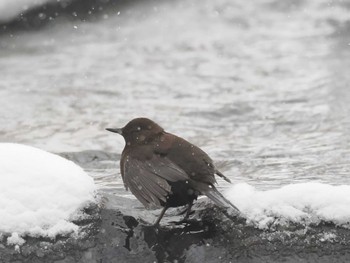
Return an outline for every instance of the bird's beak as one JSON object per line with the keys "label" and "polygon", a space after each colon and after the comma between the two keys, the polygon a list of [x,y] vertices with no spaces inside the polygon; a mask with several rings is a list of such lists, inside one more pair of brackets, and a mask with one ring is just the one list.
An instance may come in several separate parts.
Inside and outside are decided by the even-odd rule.
{"label": "bird's beak", "polygon": [[122,128],[106,128],[106,130],[112,132],[117,133],[121,135],[122,135]]}

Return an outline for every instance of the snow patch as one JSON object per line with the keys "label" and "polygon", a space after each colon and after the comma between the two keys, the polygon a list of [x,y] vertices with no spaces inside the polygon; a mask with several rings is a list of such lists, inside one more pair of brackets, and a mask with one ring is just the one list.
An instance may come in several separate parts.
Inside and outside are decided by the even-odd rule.
{"label": "snow patch", "polygon": [[313,182],[307,183],[291,184],[280,188],[266,191],[260,191],[248,184],[244,183],[237,184],[227,191],[226,197],[239,208],[248,221],[250,223],[261,229],[267,228],[273,224],[287,224],[291,222],[307,224],[313,223],[317,224],[323,221],[332,222],[339,226],[350,227],[350,185],[345,185],[335,186]]}
{"label": "snow patch", "polygon": [[10,245],[23,245],[25,242],[26,241],[22,238],[20,236],[17,232],[13,232],[11,236],[7,238],[7,244]]}
{"label": "snow patch", "polygon": [[57,155],[50,153],[28,146],[18,144],[4,143],[0,143],[0,232],[12,235],[6,240],[10,244],[21,244],[23,236],[27,235],[34,236],[43,236],[53,238],[58,234],[65,235],[78,230],[78,226],[69,221],[78,213],[80,209],[91,202],[95,202],[95,194],[96,188],[92,178],[85,173],[82,168],[71,162]]}
{"label": "snow patch", "polygon": [[331,242],[331,243],[336,241],[337,237],[338,236],[334,233],[328,232],[325,233],[324,232],[320,238],[320,241],[323,242]]}

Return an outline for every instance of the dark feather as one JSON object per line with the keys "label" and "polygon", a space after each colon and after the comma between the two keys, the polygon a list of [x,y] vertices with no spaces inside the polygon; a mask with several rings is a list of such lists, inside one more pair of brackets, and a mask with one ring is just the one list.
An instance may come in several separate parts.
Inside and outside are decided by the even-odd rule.
{"label": "dark feather", "polygon": [[219,206],[224,207],[230,207],[230,206],[236,210],[238,213],[240,210],[228,200],[214,187],[212,187],[211,190],[204,192],[205,195],[215,203]]}
{"label": "dark feather", "polygon": [[220,171],[216,170],[215,173],[226,181],[230,183],[231,183],[231,180],[221,173]]}
{"label": "dark feather", "polygon": [[185,171],[183,170],[173,162],[166,157],[165,157],[158,155],[153,155],[153,158],[150,160],[144,161],[150,170],[151,171],[158,176],[168,181],[174,182],[187,180],[190,178],[189,177]]}
{"label": "dark feather", "polygon": [[123,177],[125,186],[129,188],[136,197],[141,202],[147,207],[155,206],[158,207],[165,203],[168,195],[171,194],[171,187],[168,182],[186,181],[188,178],[187,174],[182,169],[178,167],[166,158],[155,154],[151,160],[143,161],[133,158],[129,156],[127,160],[124,161],[122,166],[124,177]]}
{"label": "dark feather", "polygon": [[221,207],[225,207],[226,208],[231,206],[233,208],[239,212],[239,209],[235,206],[228,200],[216,189],[214,185],[209,185],[205,183],[203,183],[195,182],[196,185],[198,190],[203,194],[205,195],[216,204]]}

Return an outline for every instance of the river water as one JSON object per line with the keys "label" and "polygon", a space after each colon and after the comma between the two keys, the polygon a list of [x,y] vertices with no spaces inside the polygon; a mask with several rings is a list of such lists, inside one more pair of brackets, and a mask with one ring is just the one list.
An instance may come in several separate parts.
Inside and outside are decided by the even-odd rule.
{"label": "river water", "polygon": [[[38,30],[18,31],[0,36],[0,106],[0,141],[29,144],[55,153],[70,152],[84,153],[94,150],[110,153],[120,153],[125,145],[122,138],[105,131],[104,127],[121,127],[134,117],[145,116],[157,121],[165,130],[175,133],[203,148],[234,183],[247,182],[261,189],[269,189],[296,182],[316,181],[332,184],[350,184],[350,73],[350,1],[330,1],[320,0],[294,1],[178,0],[174,1],[138,1],[120,6],[118,12],[105,12],[97,19],[83,22],[69,19],[59,19]],[[84,167],[96,180],[102,191],[124,194],[118,168],[118,154],[115,160],[106,160],[103,168]],[[220,180],[221,188],[227,188],[227,184]]]}

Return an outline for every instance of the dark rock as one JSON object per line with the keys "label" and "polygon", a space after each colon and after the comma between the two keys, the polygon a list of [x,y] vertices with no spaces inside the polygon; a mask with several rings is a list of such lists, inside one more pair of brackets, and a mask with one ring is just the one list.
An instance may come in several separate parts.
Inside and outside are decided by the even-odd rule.
{"label": "dark rock", "polygon": [[336,262],[350,262],[350,231],[328,223],[312,226],[295,225],[274,227],[267,230],[260,230],[246,224],[244,219],[224,214],[220,209],[204,203],[199,203],[195,208],[196,212],[192,217],[191,221],[181,225],[169,224],[157,228],[114,209],[93,206],[86,210],[90,214],[91,221],[80,224],[85,234],[78,237],[58,237],[54,240],[27,237],[24,245],[19,248],[9,246],[3,241],[0,245],[0,262],[58,262],[62,263],[85,262],[241,262]]}

